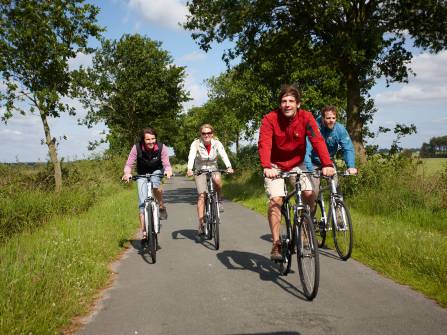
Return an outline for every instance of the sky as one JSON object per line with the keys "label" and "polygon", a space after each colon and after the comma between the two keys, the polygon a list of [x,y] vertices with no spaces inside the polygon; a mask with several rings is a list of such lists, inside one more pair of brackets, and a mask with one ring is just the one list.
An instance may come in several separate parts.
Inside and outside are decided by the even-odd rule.
{"label": "sky", "polygon": [[[186,1],[180,0],[87,0],[101,9],[97,22],[106,29],[104,36],[110,39],[118,39],[124,34],[140,34],[161,42],[161,48],[169,52],[175,64],[179,66],[186,66],[186,74],[185,86],[193,100],[184,105],[185,111],[192,106],[201,106],[207,99],[207,92],[204,80],[213,76],[217,76],[227,69],[221,58],[223,51],[231,44],[216,45],[207,53],[201,51],[188,32],[183,30],[178,23],[184,21],[187,14]],[[433,137],[447,135],[447,50],[437,54],[415,52],[411,66],[417,76],[410,76],[408,84],[396,84],[386,87],[384,80],[379,80],[370,92],[375,101],[378,111],[375,115],[372,130],[376,131],[379,126],[394,128],[395,123],[416,124],[417,134],[406,137],[401,140],[401,145],[406,148],[418,148]],[[48,150],[46,145],[42,143],[44,136],[42,124],[39,116],[28,114],[24,116],[14,116],[6,125],[0,122],[0,162],[44,162],[48,160]],[[104,150],[103,146],[92,152],[87,150],[88,142],[101,139],[101,133],[106,129],[104,125],[98,125],[90,129],[77,123],[78,119],[86,114],[80,105],[74,101],[68,101],[79,109],[76,117],[65,115],[60,118],[50,120],[52,135],[58,139],[58,154],[66,160],[86,159],[99,154]],[[378,144],[380,148],[389,148],[396,135],[390,133],[379,135],[375,140],[368,140],[368,144]],[[80,55],[70,62],[70,68],[91,65],[91,55]],[[98,46],[97,41],[92,40],[91,46]]]}

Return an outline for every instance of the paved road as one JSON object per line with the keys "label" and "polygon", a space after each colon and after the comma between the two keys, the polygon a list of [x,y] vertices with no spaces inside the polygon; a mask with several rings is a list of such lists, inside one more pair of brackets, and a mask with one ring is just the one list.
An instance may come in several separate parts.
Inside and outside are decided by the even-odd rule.
{"label": "paved road", "polygon": [[294,335],[307,334],[447,334],[447,311],[421,295],[380,276],[375,272],[355,261],[343,262],[324,250],[320,256],[321,264],[321,280],[318,295],[313,302],[305,301],[294,261],[292,273],[285,277],[279,276],[276,267],[269,259],[270,244],[266,219],[262,216],[234,203],[226,202],[221,227],[221,250],[216,251],[206,242],[200,243],[195,237],[196,220],[194,183],[182,177],[174,177],[165,189],[169,218],[162,226],[161,239],[162,248],[157,255],[157,264],[148,264],[139,253],[139,241],[132,241],[132,246],[116,267],[117,277],[112,287],[105,292],[104,297],[98,307],[78,334],[120,334],[284,334]]}

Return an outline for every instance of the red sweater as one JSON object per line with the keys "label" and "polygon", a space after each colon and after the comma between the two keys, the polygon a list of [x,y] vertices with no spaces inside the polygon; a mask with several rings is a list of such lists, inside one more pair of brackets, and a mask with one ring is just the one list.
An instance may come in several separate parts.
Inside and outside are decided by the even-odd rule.
{"label": "red sweater", "polygon": [[332,166],[332,162],[329,155],[324,139],[320,133],[318,126],[314,118],[310,112],[303,110],[299,110],[293,118],[289,119],[282,114],[281,110],[274,110],[263,117],[259,133],[258,150],[261,164],[263,168],[271,168],[272,164],[276,164],[281,170],[288,171],[303,162],[306,151],[306,136],[308,137],[314,149],[320,158],[323,167]]}

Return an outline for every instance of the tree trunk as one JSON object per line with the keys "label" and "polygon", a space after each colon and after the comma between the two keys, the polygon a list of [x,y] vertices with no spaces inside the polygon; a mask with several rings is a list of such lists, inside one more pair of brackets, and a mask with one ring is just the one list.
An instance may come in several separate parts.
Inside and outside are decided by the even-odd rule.
{"label": "tree trunk", "polygon": [[361,110],[361,103],[360,84],[357,76],[351,73],[347,75],[347,129],[349,133],[353,143],[356,155],[361,163],[366,162],[366,152],[363,143],[363,125],[360,114]]}
{"label": "tree trunk", "polygon": [[60,192],[62,187],[62,179],[61,166],[57,156],[56,141],[51,137],[50,128],[47,121],[47,114],[40,108],[40,114],[43,125],[45,136],[45,140],[49,150],[49,156],[54,168],[55,190],[56,192]]}

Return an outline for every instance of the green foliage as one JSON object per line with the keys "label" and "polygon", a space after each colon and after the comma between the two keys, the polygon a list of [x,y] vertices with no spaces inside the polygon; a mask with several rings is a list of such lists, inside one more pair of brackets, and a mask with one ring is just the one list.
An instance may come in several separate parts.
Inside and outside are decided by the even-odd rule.
{"label": "green foliage", "polygon": [[[328,102],[345,108],[347,115],[347,127],[359,157],[364,158],[363,142],[365,124],[370,120],[375,109],[368,93],[378,77],[385,76],[388,82],[406,82],[410,72],[408,65],[412,58],[412,51],[406,42],[409,37],[413,39],[415,45],[438,52],[447,46],[447,22],[441,19],[447,12],[447,3],[438,1],[426,1],[392,0],[363,2],[306,0],[281,2],[275,1],[243,1],[223,0],[209,1],[193,0],[188,2],[190,14],[184,27],[192,31],[192,36],[203,50],[208,51],[214,42],[220,43],[227,39],[234,41],[234,47],[227,50],[223,57],[229,62],[238,58],[246,66],[253,70],[271,90],[281,81],[297,80],[303,91],[319,104],[330,98]],[[338,104],[346,91],[344,107]],[[408,31],[410,35],[402,33]]]}
{"label": "green foliage", "polygon": [[104,40],[101,47],[94,56],[92,68],[82,69],[75,73],[77,85],[75,93],[82,101],[84,105],[89,111],[84,123],[90,126],[95,123],[103,121],[108,127],[110,132],[106,139],[109,143],[110,151],[114,153],[127,152],[139,137],[142,129],[150,126],[157,130],[159,139],[168,145],[172,145],[174,141],[172,134],[178,131],[177,125],[183,103],[189,100],[188,94],[184,91],[183,84],[185,75],[184,68],[174,65],[168,52],[161,49],[161,43],[138,34],[122,36],[119,41],[115,40]]}
{"label": "green foliage", "polygon": [[447,134],[446,136],[436,137],[434,137],[430,139],[429,143],[423,143],[423,144],[420,150],[420,156],[421,158],[438,157],[442,157],[447,158]]}
{"label": "green foliage", "polygon": [[98,8],[90,4],[83,4],[83,0],[37,1],[33,0],[5,0],[0,3],[1,26],[0,31],[0,100],[1,120],[5,122],[17,112],[23,115],[37,110],[41,118],[51,161],[54,165],[55,190],[59,191],[62,185],[61,173],[56,150],[56,139],[52,137],[48,121],[48,117],[59,117],[61,113],[67,112],[72,115],[76,112],[70,105],[62,102],[62,97],[70,97],[69,88],[73,81],[68,66],[69,59],[74,58],[81,52],[88,52],[87,44],[90,37],[98,37],[102,29],[95,24]]}
{"label": "green foliage", "polygon": [[24,230],[33,230],[44,224],[57,215],[69,215],[78,214],[85,211],[102,197],[119,189],[119,180],[124,158],[117,157],[109,159],[76,162],[64,164],[63,169],[66,186],[60,193],[55,194],[50,191],[54,186],[54,180],[51,174],[51,164],[30,167],[17,165],[0,165],[0,196],[0,244],[7,240],[12,236]]}

